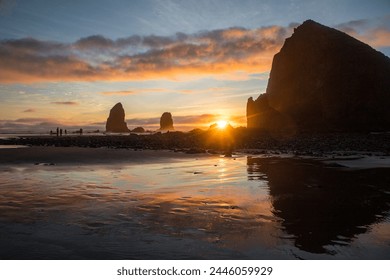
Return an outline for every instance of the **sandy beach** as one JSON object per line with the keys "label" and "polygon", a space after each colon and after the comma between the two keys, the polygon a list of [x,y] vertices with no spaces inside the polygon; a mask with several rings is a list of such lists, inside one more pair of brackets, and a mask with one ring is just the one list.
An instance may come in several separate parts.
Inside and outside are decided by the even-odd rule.
{"label": "sandy beach", "polygon": [[[25,164],[31,164],[44,166],[53,165],[69,166],[92,165],[96,164],[103,165],[123,164],[127,165],[134,164],[159,163],[170,162],[182,160],[195,160],[202,158],[225,156],[218,154],[212,154],[204,152],[193,154],[182,151],[165,150],[123,149],[117,149],[104,147],[96,148],[77,147],[29,146],[25,146],[3,145],[0,149],[0,165]],[[319,160],[332,165],[336,164],[340,166],[363,169],[372,168],[390,168],[390,157],[383,153],[377,152],[355,151],[336,151],[332,153],[326,153],[322,154],[318,153],[313,156],[289,154],[284,154],[280,151],[259,149],[244,149],[239,150],[235,153],[236,157],[239,156],[253,155],[259,157],[292,157],[311,158]]]}
{"label": "sandy beach", "polygon": [[183,159],[192,159],[210,156],[206,154],[197,154],[196,156],[184,153],[165,150],[138,150],[128,149],[98,148],[68,147],[53,147],[33,146],[31,147],[9,148],[0,149],[0,165],[15,164],[21,164],[72,165],[115,164],[130,164],[168,162]]}
{"label": "sandy beach", "polygon": [[0,259],[388,259],[390,255],[389,185],[388,158],[360,156],[322,160],[291,155],[254,155],[237,154],[232,157],[206,154],[187,154],[182,152],[101,148],[59,147],[36,147],[0,149]]}

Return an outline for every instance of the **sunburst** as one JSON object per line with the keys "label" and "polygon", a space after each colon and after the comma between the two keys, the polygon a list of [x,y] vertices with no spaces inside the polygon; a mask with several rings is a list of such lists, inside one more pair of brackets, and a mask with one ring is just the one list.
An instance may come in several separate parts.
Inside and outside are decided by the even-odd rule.
{"label": "sunburst", "polygon": [[217,127],[220,129],[225,129],[227,127],[228,123],[226,120],[221,120],[217,121]]}

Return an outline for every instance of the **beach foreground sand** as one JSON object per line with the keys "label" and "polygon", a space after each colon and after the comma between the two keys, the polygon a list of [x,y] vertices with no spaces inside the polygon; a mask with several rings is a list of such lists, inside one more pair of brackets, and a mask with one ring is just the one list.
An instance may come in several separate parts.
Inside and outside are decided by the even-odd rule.
{"label": "beach foreground sand", "polygon": [[32,146],[33,147],[9,148],[4,148],[0,149],[0,165],[11,164],[25,164],[67,165],[100,164],[111,164],[120,163],[129,164],[166,162],[183,159],[195,159],[195,158],[211,156],[207,154],[202,154],[192,155],[179,152],[164,150],[143,150],[123,149],[101,148],[66,147],[54,147]]}
{"label": "beach foreground sand", "polygon": [[[0,149],[0,259],[388,259],[390,255],[390,191],[390,178],[387,158],[383,156],[360,156],[320,159],[281,155],[260,154],[255,155],[236,154],[232,156],[201,154],[187,154],[182,152],[104,148],[54,147],[32,146],[34,147]],[[367,169],[355,164],[361,160],[370,161],[374,166]]]}

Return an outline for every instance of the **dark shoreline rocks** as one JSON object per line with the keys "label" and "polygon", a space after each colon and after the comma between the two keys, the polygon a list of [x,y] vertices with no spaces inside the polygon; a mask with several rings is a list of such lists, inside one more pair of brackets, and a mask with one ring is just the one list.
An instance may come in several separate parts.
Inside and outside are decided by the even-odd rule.
{"label": "dark shoreline rocks", "polygon": [[157,134],[139,135],[135,134],[125,135],[104,135],[98,136],[94,135],[54,137],[52,136],[25,136],[17,138],[7,139],[0,139],[0,145],[20,145],[43,146],[74,147],[87,147],[94,148],[105,147],[119,149],[128,149],[141,150],[145,149],[154,150],[169,150],[190,153],[215,153],[224,154],[239,151],[258,154],[288,154],[315,156],[320,156],[326,154],[352,154],[356,152],[376,153],[380,153],[384,155],[390,155],[390,133],[368,133],[364,134],[340,133],[323,134],[317,133],[308,133],[296,135],[289,137],[283,137],[275,135],[255,132],[242,128],[238,128],[233,130],[229,137],[229,141],[231,144],[227,146],[223,135],[217,136],[210,131],[155,133]]}

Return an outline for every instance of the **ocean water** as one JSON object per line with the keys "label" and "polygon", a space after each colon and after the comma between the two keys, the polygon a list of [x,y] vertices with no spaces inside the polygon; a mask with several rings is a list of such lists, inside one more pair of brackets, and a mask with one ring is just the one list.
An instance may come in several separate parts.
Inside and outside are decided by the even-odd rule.
{"label": "ocean water", "polygon": [[387,168],[369,169],[358,169],[344,168],[311,160],[288,158],[258,158],[243,156],[228,158],[213,156],[156,163],[70,166],[66,165],[0,165],[0,259],[390,259],[390,173]]}

